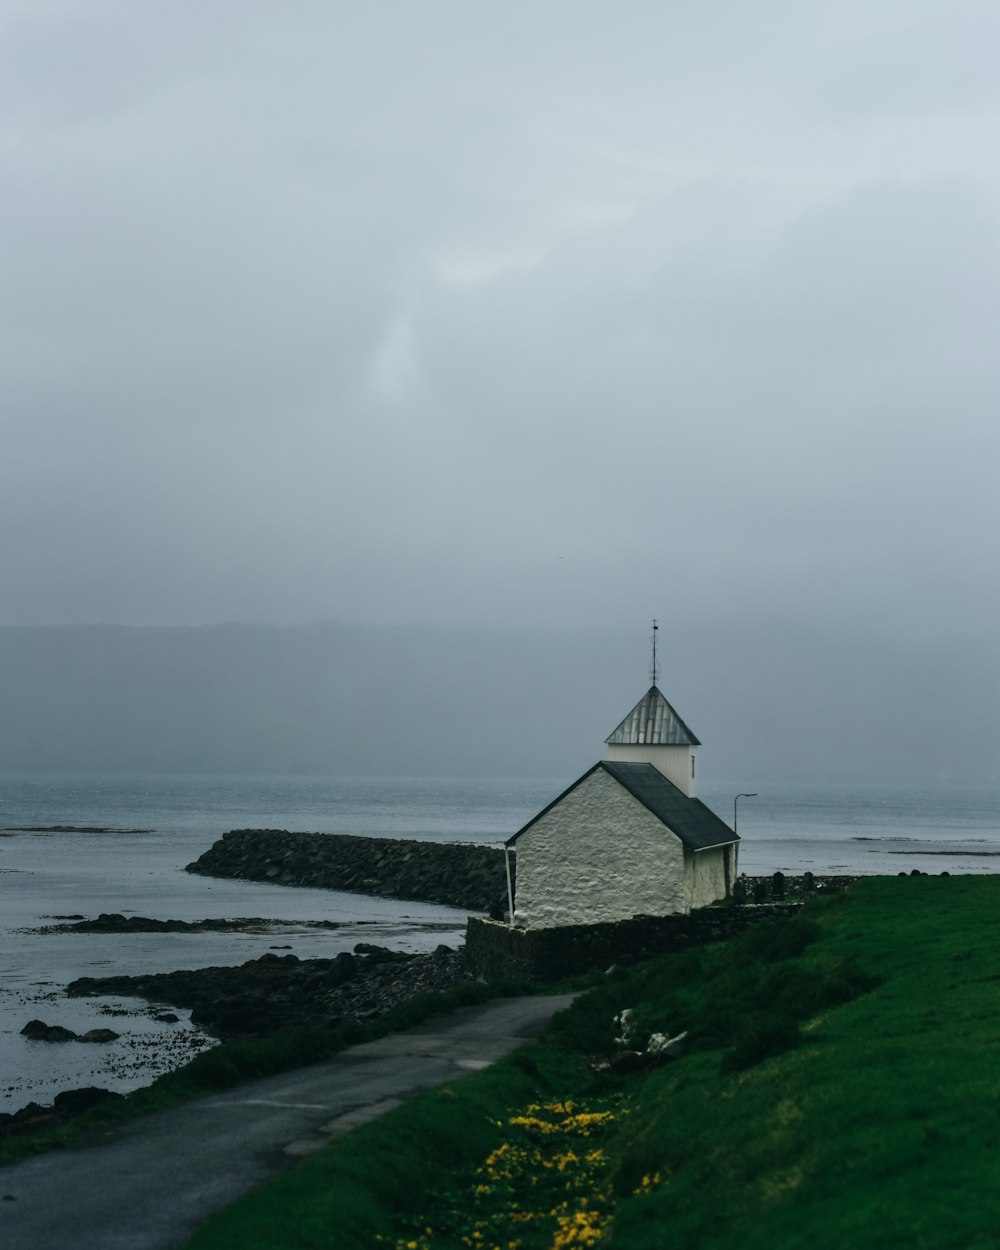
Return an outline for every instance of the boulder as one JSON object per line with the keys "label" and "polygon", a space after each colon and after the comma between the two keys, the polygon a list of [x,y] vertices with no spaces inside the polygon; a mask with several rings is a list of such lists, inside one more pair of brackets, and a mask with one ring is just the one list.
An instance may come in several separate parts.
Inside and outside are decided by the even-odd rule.
{"label": "boulder", "polygon": [[354,946],[354,953],[366,956],[368,960],[373,962],[404,961],[412,957],[405,952],[393,951],[385,947],[361,941]]}
{"label": "boulder", "polygon": [[28,1022],[21,1030],[21,1034],[32,1040],[37,1040],[49,1042],[65,1042],[78,1040],[78,1035],[73,1031],[57,1025],[49,1025],[37,1018]]}
{"label": "boulder", "polygon": [[81,1114],[102,1103],[121,1100],[123,1096],[101,1088],[87,1087],[64,1091],[56,1095],[52,1107],[44,1107],[32,1101],[13,1114],[0,1115],[0,1138],[29,1133],[58,1126],[75,1116]]}
{"label": "boulder", "polygon": [[661,1032],[652,1034],[647,1045],[647,1053],[659,1059],[667,1059],[678,1058],[684,1053],[687,1035],[686,1031],[671,1038]]}
{"label": "boulder", "polygon": [[49,1025],[38,1019],[27,1022],[20,1033],[32,1040],[51,1042],[63,1042],[74,1041],[90,1043],[101,1043],[117,1040],[121,1035],[108,1028],[94,1028],[81,1035],[60,1025]]}
{"label": "boulder", "polygon": [[99,1104],[111,1101],[123,1101],[123,1095],[98,1087],[84,1087],[76,1089],[64,1091],[56,1095],[53,1104],[53,1109],[61,1114],[70,1115],[80,1114]]}
{"label": "boulder", "polygon": [[637,1029],[633,1009],[627,1008],[616,1015],[613,1022],[618,1031],[618,1035],[615,1039],[615,1044],[624,1047],[630,1047],[635,1039]]}

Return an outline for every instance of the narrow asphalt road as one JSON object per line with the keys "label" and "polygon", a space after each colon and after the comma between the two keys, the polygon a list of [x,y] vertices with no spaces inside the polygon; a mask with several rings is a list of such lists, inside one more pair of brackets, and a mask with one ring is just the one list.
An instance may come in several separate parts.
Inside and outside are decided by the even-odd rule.
{"label": "narrow asphalt road", "polygon": [[334,1137],[398,1105],[409,1096],[488,1065],[539,1033],[552,1015],[572,1002],[572,995],[504,999],[454,1012],[418,1027],[350,1049],[323,1063],[243,1084],[224,1094],[211,1096],[117,1126],[73,1147],[0,1168],[0,1245],[6,1250],[177,1250],[208,1216],[238,1200],[299,1158],[321,1148]]}

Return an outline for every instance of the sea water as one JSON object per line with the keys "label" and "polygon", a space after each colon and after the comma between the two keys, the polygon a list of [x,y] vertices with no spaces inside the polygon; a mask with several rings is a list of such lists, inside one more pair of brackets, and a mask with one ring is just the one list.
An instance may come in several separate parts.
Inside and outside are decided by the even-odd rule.
{"label": "sea water", "polygon": [[[65,985],[81,976],[130,975],[242,963],[273,950],[303,958],[329,957],[367,941],[414,953],[464,941],[465,910],[323,890],[207,878],[183,870],[231,827],[275,828],[449,841],[500,842],[550,798],[551,783],[255,777],[0,776],[0,1111],[13,1111],[30,1100],[46,1104],[62,1089],[93,1085],[125,1093],[213,1042],[190,1024],[189,1013],[171,1007],[179,1022],[161,1022],[142,999],[67,999]],[[289,922],[278,926],[258,923],[234,932],[146,934],[92,934],[50,930],[72,916],[92,918],[103,912],[187,921],[243,917]],[[109,1026],[122,1036],[111,1044],[51,1043],[26,1039],[19,1031],[33,1018],[81,1032]],[[311,927],[314,921],[336,922],[337,929]]]}
{"label": "sea water", "polygon": [[[77,977],[136,974],[242,963],[276,948],[303,958],[328,957],[366,940],[413,952],[461,944],[466,914],[452,908],[329,891],[201,877],[183,870],[229,828],[254,827],[500,845],[574,779],[339,779],[306,777],[0,776],[0,1111],[13,1110],[30,1100],[46,1103],[60,1090],[90,1084],[125,1092],[212,1042],[179,1010],[177,1024],[156,1021],[148,1004],[136,999],[68,999],[64,987]],[[1000,869],[1000,785],[956,787],[767,786],[739,801],[740,869],[749,873],[802,873],[992,872]],[[211,918],[255,917],[262,921],[237,932],[115,935],[38,931],[66,916],[96,917],[101,911],[189,921]],[[111,1026],[122,1037],[111,1044],[49,1043],[26,1039],[19,1031],[33,1017],[81,1032]],[[736,788],[722,785],[703,790],[704,801],[731,825]],[[309,927],[318,920],[337,922],[336,930]]]}

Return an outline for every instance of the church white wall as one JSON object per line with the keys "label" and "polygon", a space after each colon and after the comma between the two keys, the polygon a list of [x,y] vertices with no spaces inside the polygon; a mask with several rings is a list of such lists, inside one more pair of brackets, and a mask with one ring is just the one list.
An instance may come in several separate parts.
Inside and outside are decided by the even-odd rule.
{"label": "church white wall", "polygon": [[683,845],[648,810],[602,770],[597,770],[517,839],[515,922],[522,926],[537,928],[611,921],[643,914],[663,915],[685,910],[685,871]]}
{"label": "church white wall", "polygon": [[[644,744],[608,744],[607,758],[612,761],[636,763],[650,763],[686,795],[693,798],[697,798],[697,748],[692,746],[668,746]],[[692,769],[692,759],[695,763]]]}
{"label": "church white wall", "polygon": [[719,899],[724,898],[726,893],[725,866],[726,857],[732,850],[728,847],[720,847],[697,852],[688,852],[685,867],[685,884],[688,909],[707,906]]}

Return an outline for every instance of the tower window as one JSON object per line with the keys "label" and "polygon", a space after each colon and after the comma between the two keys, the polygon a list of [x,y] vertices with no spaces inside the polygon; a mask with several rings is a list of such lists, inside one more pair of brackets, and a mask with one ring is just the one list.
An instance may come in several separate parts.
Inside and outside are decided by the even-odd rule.
{"label": "tower window", "polygon": [[695,775],[695,757],[693,754],[691,757],[691,778],[694,779]]}

